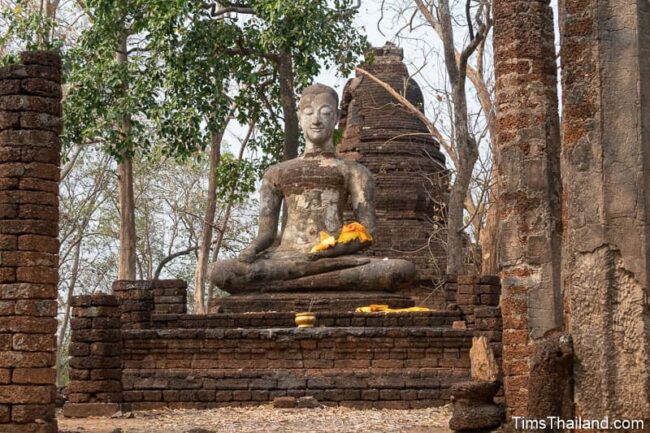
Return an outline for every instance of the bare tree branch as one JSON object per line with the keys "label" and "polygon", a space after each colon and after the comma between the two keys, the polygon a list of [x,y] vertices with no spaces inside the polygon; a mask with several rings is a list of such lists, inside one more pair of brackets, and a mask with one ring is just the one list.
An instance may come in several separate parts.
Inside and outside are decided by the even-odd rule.
{"label": "bare tree branch", "polygon": [[181,256],[186,255],[198,250],[199,246],[194,246],[177,252],[170,255],[166,257],[160,262],[153,275],[153,279],[155,280],[159,279],[161,273],[163,269],[168,263],[177,258]]}

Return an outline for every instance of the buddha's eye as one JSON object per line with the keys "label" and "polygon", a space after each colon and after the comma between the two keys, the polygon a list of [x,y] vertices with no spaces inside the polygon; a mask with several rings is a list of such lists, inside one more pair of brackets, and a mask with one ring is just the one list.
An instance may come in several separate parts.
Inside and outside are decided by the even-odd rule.
{"label": "buddha's eye", "polygon": [[328,116],[332,114],[332,112],[331,108],[327,107],[324,108],[320,110],[321,114],[326,115]]}
{"label": "buddha's eye", "polygon": [[309,109],[311,108],[307,109],[305,109],[304,108],[303,113],[307,115],[312,115],[313,113],[313,109]]}

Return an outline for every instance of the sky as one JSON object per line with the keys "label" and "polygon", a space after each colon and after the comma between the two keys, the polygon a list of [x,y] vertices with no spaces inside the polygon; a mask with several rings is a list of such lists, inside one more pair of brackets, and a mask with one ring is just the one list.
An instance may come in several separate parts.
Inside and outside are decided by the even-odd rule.
{"label": "sky", "polygon": [[[385,14],[379,29],[377,24],[380,20],[382,16],[380,11],[381,5],[381,0],[362,0],[360,9],[356,19],[356,24],[366,36],[371,45],[375,47],[383,46],[388,41],[396,43],[404,49],[406,61],[410,71],[416,69],[415,63],[422,63],[421,56],[417,55],[421,50],[416,42],[405,39],[396,42],[394,34],[398,26],[392,26],[391,17]],[[346,81],[350,77],[337,77],[333,69],[323,70],[314,80],[331,86],[341,93]],[[558,4],[558,0],[551,0],[551,6],[554,11],[556,46],[559,46]],[[403,3],[403,0],[387,0],[386,4],[395,3]]]}

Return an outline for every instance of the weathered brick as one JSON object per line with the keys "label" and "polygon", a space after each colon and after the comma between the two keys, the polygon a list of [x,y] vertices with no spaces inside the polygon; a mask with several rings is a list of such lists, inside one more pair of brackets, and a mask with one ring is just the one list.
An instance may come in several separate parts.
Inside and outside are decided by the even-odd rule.
{"label": "weathered brick", "polygon": [[47,113],[58,116],[60,116],[62,112],[60,101],[55,98],[27,95],[7,95],[3,96],[0,96],[0,110],[9,111],[31,111]]}
{"label": "weathered brick", "polygon": [[21,334],[17,333],[13,335],[13,349],[17,351],[28,351],[32,352],[47,351],[54,351],[56,348],[56,336],[53,334]]}
{"label": "weathered brick", "polygon": [[59,133],[62,128],[62,121],[61,117],[45,113],[33,112],[22,112],[20,114],[19,123],[21,128],[28,129],[35,129],[48,130]]}
{"label": "weathered brick", "polygon": [[55,383],[56,371],[52,368],[17,368],[13,370],[12,377],[12,382],[15,384],[38,384],[47,385]]}
{"label": "weathered brick", "polygon": [[0,385],[0,403],[10,403],[14,405],[19,404],[46,404],[54,401],[55,391],[54,385],[46,386],[7,385]]}
{"label": "weathered brick", "polygon": [[55,361],[55,356],[54,352],[27,352],[3,351],[0,354],[0,368],[37,367],[50,367],[54,365]]}
{"label": "weathered brick", "polygon": [[17,247],[18,241],[18,237],[13,235],[0,235],[0,251],[7,250],[15,250]]}
{"label": "weathered brick", "polygon": [[6,317],[0,317],[0,332],[32,333],[35,334],[55,334],[57,324],[56,319],[49,317],[41,317],[19,316]]}
{"label": "weathered brick", "polygon": [[59,250],[59,242],[56,237],[35,235],[24,235],[18,237],[18,249],[24,251],[36,251],[48,253],[57,254]]}
{"label": "weathered brick", "polygon": [[35,266],[54,267],[58,266],[58,259],[57,255],[53,254],[34,252],[6,251],[8,252],[0,252],[0,263],[4,266],[10,266],[15,267],[22,266],[31,267]]}
{"label": "weathered brick", "polygon": [[122,390],[121,383],[115,380],[104,380],[102,381],[73,381],[69,383],[68,390],[71,393],[86,393],[109,392],[118,392]]}
{"label": "weathered brick", "polygon": [[34,316],[39,316],[56,317],[58,304],[56,300],[51,300],[35,299],[31,300],[22,299],[15,301],[15,315]]}
{"label": "weathered brick", "polygon": [[[15,95],[20,93],[20,87],[21,80],[17,79],[7,79],[3,80],[0,80],[0,95]],[[7,128],[14,127],[12,126],[4,126],[0,122],[0,127]]]}

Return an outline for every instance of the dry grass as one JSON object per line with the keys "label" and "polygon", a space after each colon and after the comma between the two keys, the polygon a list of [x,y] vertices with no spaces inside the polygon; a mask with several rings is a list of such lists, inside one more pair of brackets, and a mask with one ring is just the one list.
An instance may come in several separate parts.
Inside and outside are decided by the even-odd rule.
{"label": "dry grass", "polygon": [[407,433],[449,433],[448,422],[451,415],[450,406],[412,410],[356,410],[339,407],[325,407],[314,409],[274,409],[270,404],[261,406],[241,408],[237,407],[206,410],[172,410],[139,412],[129,415],[132,417],[75,419],[59,417],[59,429],[61,433],[240,433],[259,432],[330,433],[338,432]]}

